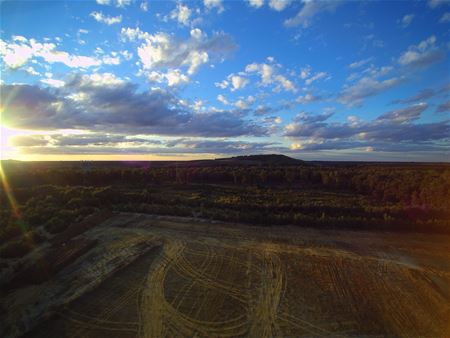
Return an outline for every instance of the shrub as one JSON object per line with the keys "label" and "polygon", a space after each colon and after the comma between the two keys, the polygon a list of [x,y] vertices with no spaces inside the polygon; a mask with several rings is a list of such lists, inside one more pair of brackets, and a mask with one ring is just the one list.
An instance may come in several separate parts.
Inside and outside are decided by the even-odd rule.
{"label": "shrub", "polygon": [[3,243],[8,241],[14,238],[19,236],[22,232],[22,231],[19,226],[20,225],[9,225],[0,230],[0,243]]}
{"label": "shrub", "polygon": [[49,233],[54,234],[59,233],[63,231],[68,227],[69,223],[56,216],[54,218],[53,216],[50,220],[49,219],[45,225],[45,228]]}
{"label": "shrub", "polygon": [[0,257],[5,258],[17,258],[22,257],[26,254],[31,251],[31,246],[23,240],[18,240],[20,241],[14,241],[7,244],[0,250]]}

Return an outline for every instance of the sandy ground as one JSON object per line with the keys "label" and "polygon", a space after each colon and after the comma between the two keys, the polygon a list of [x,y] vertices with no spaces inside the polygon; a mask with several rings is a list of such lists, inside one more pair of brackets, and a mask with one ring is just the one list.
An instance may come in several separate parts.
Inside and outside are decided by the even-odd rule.
{"label": "sandy ground", "polygon": [[[28,337],[208,337],[365,336],[450,337],[448,319],[450,315],[449,294],[450,269],[449,260],[450,245],[448,237],[431,235],[323,230],[287,226],[261,227],[215,223],[190,219],[132,214],[120,214],[82,235],[99,240],[99,246],[59,273],[53,281],[8,295],[12,311],[7,320],[18,323],[26,317],[28,322],[26,330],[9,331],[12,337],[29,329]],[[37,299],[41,305],[40,312],[31,306]],[[40,316],[23,315],[32,310]],[[54,311],[47,311],[50,301]]]}

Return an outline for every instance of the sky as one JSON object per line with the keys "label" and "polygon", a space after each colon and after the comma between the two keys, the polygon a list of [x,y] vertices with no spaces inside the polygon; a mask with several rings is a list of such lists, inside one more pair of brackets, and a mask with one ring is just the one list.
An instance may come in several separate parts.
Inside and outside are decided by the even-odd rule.
{"label": "sky", "polygon": [[410,1],[269,0],[227,1],[216,0],[186,1],[98,0],[94,1],[0,1],[0,134],[2,159],[39,160],[182,160],[276,153],[307,160],[416,161],[450,161],[450,102],[449,98],[450,72],[449,52],[450,2],[446,0]]}

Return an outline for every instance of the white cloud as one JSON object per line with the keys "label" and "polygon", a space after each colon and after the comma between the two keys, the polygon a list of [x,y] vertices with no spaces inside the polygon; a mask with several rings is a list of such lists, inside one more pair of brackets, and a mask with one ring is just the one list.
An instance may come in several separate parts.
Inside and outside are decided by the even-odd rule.
{"label": "white cloud", "polygon": [[224,9],[223,5],[222,0],[203,0],[204,5],[206,8],[211,9],[216,8],[218,13],[222,13],[224,10]]}
{"label": "white cloud", "polygon": [[356,69],[366,64],[372,60],[372,58],[367,58],[369,59],[365,59],[358,61],[356,61],[352,63],[348,66],[351,69]]}
{"label": "white cloud", "polygon": [[264,4],[264,0],[248,0],[248,2],[251,7],[258,8],[262,7]]}
{"label": "white cloud", "polygon": [[13,43],[9,44],[0,39],[0,53],[3,57],[3,61],[8,68],[14,69],[18,69],[29,61],[33,56],[35,51],[29,45],[21,44],[17,44]]}
{"label": "white cloud", "polygon": [[255,97],[250,95],[246,98],[240,98],[233,104],[238,108],[244,110],[249,108],[256,100]]}
{"label": "white cloud", "polygon": [[235,46],[230,36],[223,33],[216,33],[213,37],[209,38],[198,29],[191,30],[191,39],[182,41],[176,40],[173,36],[160,32],[152,35],[147,33],[142,32],[138,29],[122,29],[122,34],[129,39],[133,40],[138,39],[145,41],[138,47],[137,52],[144,69],[149,70],[157,68],[175,68],[188,67],[187,73],[191,75],[195,73],[201,65],[206,64],[210,59],[210,55],[223,57],[227,54],[234,50]]}
{"label": "white cloud", "polygon": [[28,67],[24,69],[28,74],[35,76],[40,75],[39,72],[38,72],[31,66]]}
{"label": "white cloud", "polygon": [[305,79],[309,77],[311,73],[312,69],[309,65],[301,69],[300,74],[300,78],[304,80]]}
{"label": "white cloud", "polygon": [[148,3],[147,1],[143,1],[140,5],[140,9],[145,12],[149,11],[148,10]]}
{"label": "white cloud", "polygon": [[89,75],[82,75],[81,80],[79,86],[82,87],[86,86],[99,87],[114,87],[122,85],[126,82],[112,73],[94,73]]}
{"label": "white cloud", "polygon": [[36,58],[40,58],[49,63],[62,63],[71,68],[87,68],[101,65],[102,61],[94,57],[87,56],[73,55],[66,52],[57,50],[55,44],[51,43],[40,43],[33,39],[28,40],[24,38],[16,41],[20,41],[20,43],[8,43],[0,39],[0,55],[3,56],[3,61],[9,69],[17,69],[25,65],[29,61]]}
{"label": "white cloud", "polygon": [[443,14],[439,21],[441,23],[449,23],[450,21],[450,12],[447,12]]}
{"label": "white cloud", "polygon": [[429,7],[433,9],[439,7],[439,6],[444,4],[448,4],[450,3],[449,0],[428,0],[428,3]]}
{"label": "white cloud", "polygon": [[119,52],[124,58],[124,59],[128,61],[132,59],[133,55],[133,54],[126,50],[121,51]]}
{"label": "white cloud", "polygon": [[167,80],[168,84],[168,86],[177,86],[183,84],[185,84],[189,82],[189,78],[180,71],[181,70],[175,69],[177,70],[169,70],[165,76]]}
{"label": "white cloud", "polygon": [[122,40],[125,41],[133,41],[145,39],[149,39],[151,35],[149,33],[141,31],[140,28],[121,28],[121,32],[120,35]]}
{"label": "white cloud", "polygon": [[348,106],[353,106],[360,105],[363,101],[366,98],[380,93],[396,86],[404,80],[401,78],[395,78],[395,77],[381,81],[371,77],[364,77],[355,84],[348,87],[345,87],[337,99],[338,102],[344,104]]}
{"label": "white cloud", "polygon": [[147,74],[147,79],[151,82],[162,83],[165,78],[163,73],[161,73],[156,71],[152,71],[148,73]]}
{"label": "white cloud", "polygon": [[302,96],[297,97],[296,102],[300,103],[301,104],[307,104],[312,102],[317,101],[318,98],[310,93],[308,93]]}
{"label": "white cloud", "polygon": [[131,4],[132,0],[96,0],[97,4],[102,5],[113,5],[118,8],[123,8]]}
{"label": "white cloud", "polygon": [[126,6],[130,5],[132,1],[133,0],[116,0],[116,7],[124,8]]}
{"label": "white cloud", "polygon": [[253,73],[257,73],[261,78],[260,86],[267,86],[275,84],[277,85],[274,90],[278,92],[283,89],[286,91],[290,91],[294,92],[297,90],[294,83],[285,76],[278,73],[278,68],[282,66],[278,65],[274,65],[263,63],[260,64],[256,63],[246,65],[245,72],[249,74]]}
{"label": "white cloud", "polygon": [[223,95],[219,94],[217,97],[217,100],[225,105],[229,105],[230,104],[229,102]]}
{"label": "white cloud", "polygon": [[105,55],[102,60],[104,64],[111,65],[119,65],[121,61],[119,56],[115,56]]}
{"label": "white cloud", "polygon": [[170,69],[165,73],[161,72],[153,71],[146,73],[146,75],[147,79],[151,82],[161,83],[166,82],[169,87],[173,87],[189,83],[190,80],[189,77],[184,74],[178,69]]}
{"label": "white cloud", "polygon": [[401,54],[398,60],[399,63],[404,66],[409,66],[418,68],[422,68],[428,66],[433,63],[437,61],[442,57],[441,53],[439,49],[435,47],[436,37],[433,35],[427,39],[422,41],[417,45],[413,45],[408,48],[408,50]]}
{"label": "white cloud", "polygon": [[51,87],[58,88],[63,87],[65,84],[65,82],[61,80],[58,80],[50,78],[44,78],[39,81],[45,84],[46,84]]}
{"label": "white cloud", "polygon": [[232,86],[231,91],[233,91],[244,88],[249,82],[249,80],[241,76],[237,75],[231,75],[228,77],[230,81]]}
{"label": "white cloud", "polygon": [[235,106],[240,109],[247,109],[248,107],[248,105],[244,100],[240,99],[239,100],[235,102]]}
{"label": "white cloud", "polygon": [[296,16],[287,20],[283,23],[288,27],[293,27],[301,25],[301,26],[306,27],[310,26],[312,20],[315,16],[321,12],[333,12],[340,4],[341,6],[341,1],[337,0],[325,0],[317,1],[303,0],[303,5],[302,9],[298,12]]}
{"label": "white cloud", "polygon": [[273,66],[266,64],[261,64],[253,63],[246,66],[245,70],[247,73],[251,73],[256,72],[261,76],[261,83],[266,86],[273,83],[273,76],[275,72],[275,70]]}
{"label": "white cloud", "polygon": [[414,14],[408,14],[403,17],[401,21],[403,28],[405,28],[409,26],[413,20],[415,16]]}
{"label": "white cloud", "polygon": [[305,84],[307,85],[311,85],[312,83],[321,79],[323,79],[327,77],[329,75],[325,72],[318,72],[313,76],[305,80]]}
{"label": "white cloud", "polygon": [[186,6],[181,3],[177,3],[176,7],[170,14],[170,18],[177,21],[181,24],[185,25],[189,25],[189,20],[192,12],[191,11],[188,6]]}
{"label": "white cloud", "polygon": [[229,82],[226,80],[224,80],[220,82],[216,82],[215,85],[217,87],[222,89],[226,89],[229,85]]}
{"label": "white cloud", "polygon": [[287,79],[285,76],[281,75],[277,75],[276,74],[275,79],[279,84],[275,89],[276,91],[280,91],[282,86],[282,88],[286,91],[289,91],[296,92],[296,88],[293,82]]}
{"label": "white cloud", "polygon": [[200,29],[196,28],[195,28],[190,31],[190,33],[191,37],[197,40],[202,40],[204,38],[204,34],[203,33]]}
{"label": "white cloud", "polygon": [[274,10],[278,11],[282,11],[291,4],[292,0],[269,0],[269,7]]}
{"label": "white cloud", "polygon": [[122,17],[121,15],[113,17],[114,16],[108,16],[103,14],[103,13],[94,11],[96,12],[94,12],[90,13],[91,18],[92,17],[97,21],[108,25],[112,25],[118,23],[119,23],[122,21]]}

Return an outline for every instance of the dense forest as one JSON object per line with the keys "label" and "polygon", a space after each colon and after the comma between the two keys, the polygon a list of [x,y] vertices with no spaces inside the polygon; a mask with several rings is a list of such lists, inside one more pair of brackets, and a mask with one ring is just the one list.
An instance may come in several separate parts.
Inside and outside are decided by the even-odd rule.
{"label": "dense forest", "polygon": [[27,241],[39,242],[51,238],[87,216],[101,210],[185,216],[233,222],[239,222],[270,226],[287,224],[331,228],[345,228],[384,231],[408,231],[442,233],[449,233],[450,169],[449,164],[349,163],[310,163],[281,157],[255,158],[250,157],[224,161],[163,162],[115,163],[59,162],[45,163],[3,161],[2,166],[6,183],[2,187],[0,193],[1,203],[0,216],[1,222],[0,243],[12,242],[0,249],[0,256],[5,257],[21,255],[27,252]]}

